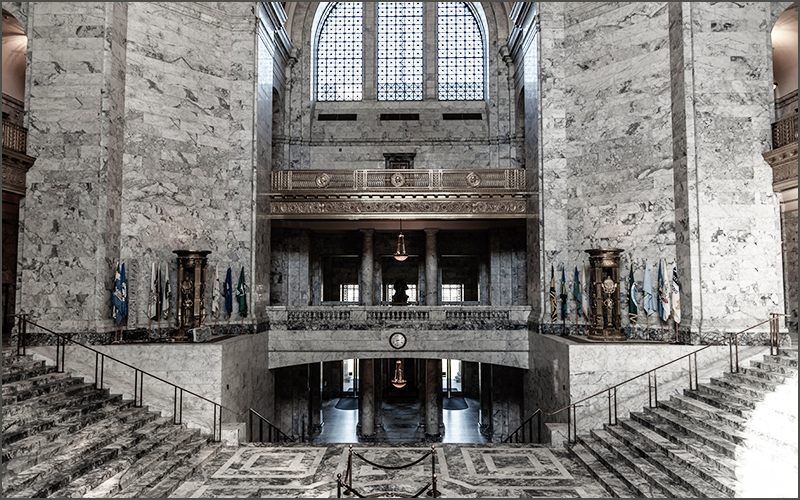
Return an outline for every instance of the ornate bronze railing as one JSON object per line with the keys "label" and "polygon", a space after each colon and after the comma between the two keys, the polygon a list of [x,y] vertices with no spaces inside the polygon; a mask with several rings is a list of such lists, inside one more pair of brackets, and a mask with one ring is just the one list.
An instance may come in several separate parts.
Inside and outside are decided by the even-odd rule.
{"label": "ornate bronze railing", "polygon": [[772,124],[772,137],[773,149],[777,149],[789,144],[798,142],[798,114],[794,112],[794,114],[781,119]]}
{"label": "ornate bronze railing", "polygon": [[[249,430],[247,439],[252,443],[254,436],[252,431],[254,415],[268,425],[270,442],[274,434],[281,441],[295,441],[279,429],[253,409],[249,408],[242,412],[238,412],[193,392],[120,360],[84,344],[75,341],[27,319],[27,314],[15,315],[20,321],[17,339],[17,355],[26,355],[28,325],[35,326],[43,331],[56,337],[56,372],[65,373],[65,357],[67,342],[95,353],[95,373],[94,384],[96,389],[102,389],[104,378],[104,363],[106,358],[134,370],[134,407],[143,407],[143,395],[144,377],[146,376],[173,387],[173,424],[182,424],[183,397],[184,393],[195,397],[212,405],[214,412],[214,420],[212,428],[212,438],[216,443],[222,440],[222,411],[225,410],[237,416],[249,414]],[[263,430],[260,434],[263,441]],[[262,423],[259,428],[264,428]]]}
{"label": "ornate bronze railing", "polygon": [[436,169],[420,170],[416,169],[402,170],[346,170],[332,169],[330,170],[278,170],[272,172],[271,189],[273,193],[291,192],[320,194],[346,192],[358,193],[407,192],[428,192],[433,191],[456,192],[523,192],[526,188],[525,169]]}
{"label": "ornate bronze railing", "polygon": [[9,120],[4,119],[2,123],[2,148],[25,154],[27,151],[27,138],[28,130],[20,125],[16,124]]}
{"label": "ornate bronze railing", "polygon": [[542,416],[552,416],[567,410],[567,423],[568,427],[567,438],[568,442],[573,443],[577,441],[577,407],[582,403],[598,396],[607,395],[608,401],[608,413],[609,425],[617,425],[617,388],[644,376],[648,376],[648,395],[650,408],[658,407],[658,391],[657,370],[684,359],[688,359],[689,390],[698,390],[698,376],[697,353],[716,345],[719,345],[727,341],[729,348],[730,372],[739,373],[738,336],[759,326],[770,323],[770,355],[777,355],[779,346],[779,318],[788,315],[784,314],[771,313],[769,319],[705,346],[697,350],[635,376],[552,412],[548,412],[538,409],[507,437],[503,442],[513,442],[518,443],[533,442],[533,419],[537,420],[537,442],[541,444],[542,432]]}

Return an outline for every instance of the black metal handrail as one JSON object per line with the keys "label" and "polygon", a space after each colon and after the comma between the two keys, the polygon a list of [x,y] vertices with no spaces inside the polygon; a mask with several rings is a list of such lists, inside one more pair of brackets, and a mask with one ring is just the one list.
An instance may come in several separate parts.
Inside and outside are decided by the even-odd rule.
{"label": "black metal handrail", "polygon": [[[707,345],[697,350],[687,354],[600,391],[552,412],[546,412],[539,408],[502,442],[525,442],[525,429],[528,428],[528,442],[532,442],[533,420],[537,418],[537,442],[541,444],[542,417],[555,415],[567,409],[568,422],[568,431],[567,440],[571,443],[577,441],[577,420],[576,409],[579,404],[598,396],[607,394],[609,410],[609,425],[617,425],[617,388],[641,377],[648,375],[648,395],[650,408],[658,406],[657,393],[657,370],[688,357],[689,367],[689,390],[697,390],[698,384],[698,376],[697,353],[711,347],[727,341],[729,346],[730,372],[739,373],[738,340],[738,335],[770,322],[770,355],[777,355],[779,348],[779,318],[789,316],[785,314],[771,313],[769,319]],[[694,364],[694,377],[691,371]]]}
{"label": "black metal handrail", "polygon": [[[270,437],[273,429],[283,436],[288,436],[253,409],[249,408],[242,412],[238,412],[175,384],[81,343],[73,340],[27,319],[28,314],[13,315],[20,319],[20,326],[17,338],[17,355],[26,355],[27,339],[27,328],[28,324],[35,326],[48,333],[56,336],[56,372],[65,373],[65,354],[67,342],[77,345],[95,353],[95,389],[103,389],[104,363],[106,358],[134,370],[134,407],[143,407],[143,388],[145,375],[166,384],[173,386],[174,390],[173,401],[173,424],[182,424],[183,394],[187,393],[213,405],[214,413],[214,421],[212,429],[212,439],[216,442],[221,441],[222,431],[222,409],[239,416],[249,413],[251,431],[248,439],[252,441],[252,418],[253,414],[257,415],[262,421],[266,421],[270,427]],[[289,441],[295,441],[289,437]]]}
{"label": "black metal handrail", "polygon": [[266,442],[294,442],[297,440],[285,433],[255,410],[249,407],[248,430],[248,441],[254,442],[253,425],[253,417],[256,416],[259,420],[259,438],[258,442],[264,442],[263,435],[263,425],[265,422],[268,426],[268,438]]}
{"label": "black metal handrail", "polygon": [[436,461],[435,447],[433,444],[430,450],[419,458],[410,463],[398,466],[389,466],[378,464],[367,459],[358,453],[353,451],[353,445],[349,444],[349,450],[347,468],[343,479],[341,473],[337,474],[337,497],[342,498],[342,489],[345,489],[344,495],[354,495],[360,498],[366,497],[353,488],[353,469],[352,464],[354,456],[374,467],[387,470],[399,470],[411,467],[420,463],[429,456],[432,456],[432,463],[431,480],[410,498],[417,498],[429,489],[427,495],[437,499],[441,494],[437,489],[437,474],[435,473]]}

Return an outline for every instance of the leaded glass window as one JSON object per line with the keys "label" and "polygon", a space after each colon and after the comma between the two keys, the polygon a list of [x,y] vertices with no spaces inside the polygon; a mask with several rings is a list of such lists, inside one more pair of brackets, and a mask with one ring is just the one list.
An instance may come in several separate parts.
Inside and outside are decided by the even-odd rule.
{"label": "leaded glass window", "polygon": [[482,33],[474,16],[464,2],[438,2],[438,100],[484,100],[484,54]]}
{"label": "leaded glass window", "polygon": [[377,100],[422,100],[423,76],[423,2],[379,2],[377,8]]}
{"label": "leaded glass window", "polygon": [[337,2],[327,15],[320,30],[317,46],[317,101],[361,101],[363,85],[362,38],[362,2]]}

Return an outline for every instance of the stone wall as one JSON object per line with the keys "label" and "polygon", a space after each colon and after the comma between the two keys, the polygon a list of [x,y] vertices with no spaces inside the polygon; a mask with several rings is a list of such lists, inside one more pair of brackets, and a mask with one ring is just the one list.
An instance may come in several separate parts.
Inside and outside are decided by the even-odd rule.
{"label": "stone wall", "polygon": [[793,211],[783,212],[781,215],[782,229],[784,269],[784,285],[786,304],[786,314],[790,315],[786,322],[790,332],[797,334],[798,330],[797,312],[798,304],[798,210]]}

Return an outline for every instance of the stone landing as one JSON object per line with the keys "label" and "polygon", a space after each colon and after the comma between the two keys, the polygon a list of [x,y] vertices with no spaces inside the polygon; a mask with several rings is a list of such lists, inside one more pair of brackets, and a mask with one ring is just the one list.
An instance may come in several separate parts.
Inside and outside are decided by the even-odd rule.
{"label": "stone landing", "polygon": [[[438,488],[443,498],[609,497],[607,493],[565,449],[536,445],[487,444],[438,444],[436,448],[436,472],[438,476]],[[297,444],[278,447],[264,443],[224,449],[204,466],[202,470],[175,491],[170,498],[233,497],[289,498],[310,497],[328,498],[337,496],[336,475],[347,470],[348,444]],[[413,495],[431,480],[431,459],[427,458],[417,465],[402,470],[380,470],[354,457],[353,487],[364,496],[396,497]],[[398,466],[413,462],[429,451],[430,445],[392,444],[358,444],[353,449],[369,460],[382,465]]]}

